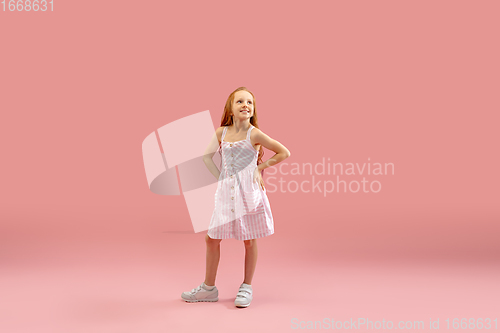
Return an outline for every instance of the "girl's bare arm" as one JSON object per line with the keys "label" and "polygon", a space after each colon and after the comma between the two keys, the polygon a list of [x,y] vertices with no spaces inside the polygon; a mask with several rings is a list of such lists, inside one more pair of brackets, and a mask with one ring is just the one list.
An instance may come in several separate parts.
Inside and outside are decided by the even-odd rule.
{"label": "girl's bare arm", "polygon": [[259,144],[268,149],[275,152],[276,154],[268,159],[268,160],[258,165],[259,172],[266,168],[274,165],[278,163],[291,156],[290,151],[282,144],[276,140],[274,140],[257,128],[255,128],[251,133],[251,139],[253,142],[253,144]]}
{"label": "girl's bare arm", "polygon": [[222,133],[223,127],[219,127],[216,131],[211,139],[210,143],[205,152],[203,158],[203,160],[205,164],[209,170],[214,176],[218,180],[220,175],[220,171],[217,167],[213,160],[213,156],[217,150],[219,146],[219,140],[218,138],[222,136]]}

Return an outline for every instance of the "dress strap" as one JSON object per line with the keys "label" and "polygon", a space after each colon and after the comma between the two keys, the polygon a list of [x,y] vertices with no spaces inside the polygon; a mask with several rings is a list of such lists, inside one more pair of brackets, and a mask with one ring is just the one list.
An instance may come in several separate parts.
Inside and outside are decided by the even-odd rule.
{"label": "dress strap", "polygon": [[247,137],[246,140],[249,141],[250,139],[251,130],[255,127],[252,125],[251,126],[248,131],[247,133]]}
{"label": "dress strap", "polygon": [[221,142],[224,140],[226,132],[227,132],[228,126],[224,126],[224,128],[223,133],[221,138]]}

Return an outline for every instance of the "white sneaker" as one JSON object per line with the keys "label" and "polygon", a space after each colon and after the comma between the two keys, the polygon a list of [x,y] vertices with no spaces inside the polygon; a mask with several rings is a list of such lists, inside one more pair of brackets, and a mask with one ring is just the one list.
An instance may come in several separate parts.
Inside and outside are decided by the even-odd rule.
{"label": "white sneaker", "polygon": [[235,301],[235,306],[238,307],[248,307],[250,304],[253,298],[253,293],[252,286],[248,284],[244,283],[242,283],[237,294]]}
{"label": "white sneaker", "polygon": [[204,282],[202,284],[188,292],[183,292],[181,296],[182,299],[187,302],[214,302],[218,301],[218,291],[216,286],[211,290],[204,289],[206,286]]}

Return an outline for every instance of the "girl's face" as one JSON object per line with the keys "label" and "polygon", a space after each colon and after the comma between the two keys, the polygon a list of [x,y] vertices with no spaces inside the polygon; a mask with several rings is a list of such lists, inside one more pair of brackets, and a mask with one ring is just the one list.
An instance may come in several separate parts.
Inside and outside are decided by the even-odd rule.
{"label": "girl's face", "polygon": [[241,120],[250,119],[253,115],[254,110],[253,97],[248,91],[240,90],[235,93],[232,108],[233,117]]}

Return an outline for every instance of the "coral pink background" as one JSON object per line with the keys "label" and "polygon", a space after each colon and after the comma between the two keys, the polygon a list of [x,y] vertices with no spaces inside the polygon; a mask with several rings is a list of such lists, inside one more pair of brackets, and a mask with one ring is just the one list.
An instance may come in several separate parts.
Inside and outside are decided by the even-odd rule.
{"label": "coral pink background", "polygon": [[[498,40],[500,4],[496,1],[319,1],[307,2],[253,2],[56,1],[53,12],[0,12],[1,47],[0,96],[2,153],[0,231],[0,333],[100,332],[277,332],[296,331],[293,321],[348,320],[361,317],[374,321],[424,321],[424,331],[429,330],[429,320],[440,320],[440,330],[446,330],[446,319],[498,318],[500,243],[498,94],[500,73]],[[366,176],[383,184],[380,193],[268,193],[275,221],[275,234],[258,241],[259,257],[253,282],[254,300],[248,309],[236,309],[232,303],[243,277],[243,243],[228,239],[221,243],[221,259],[216,283],[220,292],[219,303],[183,303],[179,295],[204,281],[205,259],[204,233],[194,233],[183,196],[158,196],[148,189],[140,145],[146,136],[167,123],[209,109],[217,128],[227,96],[238,86],[246,86],[255,94],[260,129],[286,146],[293,153],[286,163],[319,163],[324,158],[339,163],[394,163],[394,175]],[[311,175],[282,175],[284,182],[311,180]],[[171,144],[181,145],[192,136],[187,127],[185,135]],[[357,176],[343,176],[344,180],[361,179]],[[264,161],[275,154],[266,150]]]}

